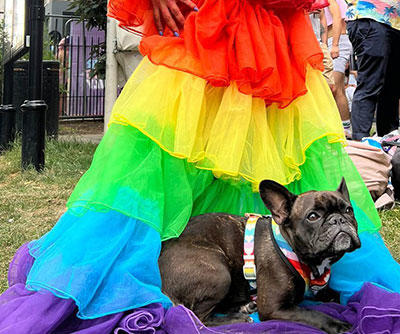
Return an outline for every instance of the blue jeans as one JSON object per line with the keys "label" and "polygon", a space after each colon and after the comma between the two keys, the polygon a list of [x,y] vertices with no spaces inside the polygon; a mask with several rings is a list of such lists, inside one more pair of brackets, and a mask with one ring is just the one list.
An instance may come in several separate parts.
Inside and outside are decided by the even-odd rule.
{"label": "blue jeans", "polygon": [[398,128],[399,122],[399,117],[398,112],[400,92],[400,31],[393,29],[388,25],[377,22],[371,19],[360,19],[348,22],[347,28],[357,59],[358,71],[357,84],[357,88],[354,94],[352,109],[352,114],[353,140],[359,140],[366,136],[369,136],[375,112],[376,110],[378,136],[382,136]]}

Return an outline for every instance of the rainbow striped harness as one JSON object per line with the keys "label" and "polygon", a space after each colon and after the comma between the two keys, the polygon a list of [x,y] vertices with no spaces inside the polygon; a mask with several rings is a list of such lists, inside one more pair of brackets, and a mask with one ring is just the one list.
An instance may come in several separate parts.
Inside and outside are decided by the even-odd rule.
{"label": "rainbow striped harness", "polygon": [[328,284],[331,272],[329,259],[326,259],[321,265],[317,267],[319,274],[318,278],[314,276],[309,266],[301,262],[286,240],[285,240],[280,231],[279,225],[275,223],[271,216],[263,216],[255,214],[246,214],[247,219],[244,238],[244,263],[243,270],[244,276],[249,282],[251,290],[257,288],[256,279],[256,272],[254,248],[254,236],[257,222],[261,218],[269,220],[269,229],[271,234],[271,238],[274,244],[275,248],[283,262],[287,265],[292,272],[298,275],[304,280],[305,286],[305,297],[310,298],[314,296]]}

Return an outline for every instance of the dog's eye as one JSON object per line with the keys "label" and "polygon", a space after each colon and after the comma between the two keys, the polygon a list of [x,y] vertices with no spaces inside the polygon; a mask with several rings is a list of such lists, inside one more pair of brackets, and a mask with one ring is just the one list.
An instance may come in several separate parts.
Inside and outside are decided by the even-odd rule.
{"label": "dog's eye", "polygon": [[346,214],[352,214],[353,212],[353,211],[352,207],[347,207],[345,211]]}
{"label": "dog's eye", "polygon": [[311,212],[307,217],[308,220],[311,221],[315,221],[319,219],[320,217],[317,213],[313,212]]}

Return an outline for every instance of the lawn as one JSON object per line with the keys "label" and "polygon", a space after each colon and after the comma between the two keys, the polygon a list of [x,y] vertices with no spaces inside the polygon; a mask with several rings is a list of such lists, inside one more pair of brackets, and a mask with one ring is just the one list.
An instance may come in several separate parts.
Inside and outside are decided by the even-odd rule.
{"label": "lawn", "polygon": [[[17,248],[24,243],[39,237],[52,228],[65,209],[65,204],[77,181],[89,167],[96,145],[88,143],[49,141],[46,147],[46,169],[40,174],[33,170],[21,172],[20,163],[20,145],[18,141],[11,150],[0,156],[0,292],[7,288],[7,274],[8,264]],[[400,240],[400,209],[395,209],[381,214],[384,224],[382,232],[386,242],[396,259],[400,259],[400,244],[395,241]]]}
{"label": "lawn", "polygon": [[34,170],[28,170],[22,173],[20,165],[20,154],[21,150],[20,143],[16,143],[12,149],[0,157],[0,292],[7,288],[7,274],[8,264],[17,248],[25,242],[38,238],[52,228],[64,211],[66,202],[75,185],[85,171],[89,168],[96,145],[88,143],[55,141],[51,141],[46,144],[46,166],[44,172],[39,174]]}

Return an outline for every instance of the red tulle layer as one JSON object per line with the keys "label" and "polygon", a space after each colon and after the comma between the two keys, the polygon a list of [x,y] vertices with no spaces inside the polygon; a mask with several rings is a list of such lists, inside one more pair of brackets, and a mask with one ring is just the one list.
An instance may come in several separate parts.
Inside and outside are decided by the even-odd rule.
{"label": "red tulle layer", "polygon": [[306,93],[305,74],[307,64],[322,70],[323,55],[314,34],[308,18],[301,7],[310,7],[314,1],[286,0],[279,1],[233,0],[196,0],[200,12],[186,12],[186,22],[180,33],[180,37],[174,37],[171,32],[165,31],[164,36],[159,36],[154,24],[150,0],[111,0],[109,4],[109,15],[117,19],[122,26],[144,35],[139,50],[154,63],[191,73],[207,80],[214,86],[228,86],[234,80],[237,84],[242,93],[265,99],[267,105],[276,102],[281,107],[285,107],[297,97]]}

